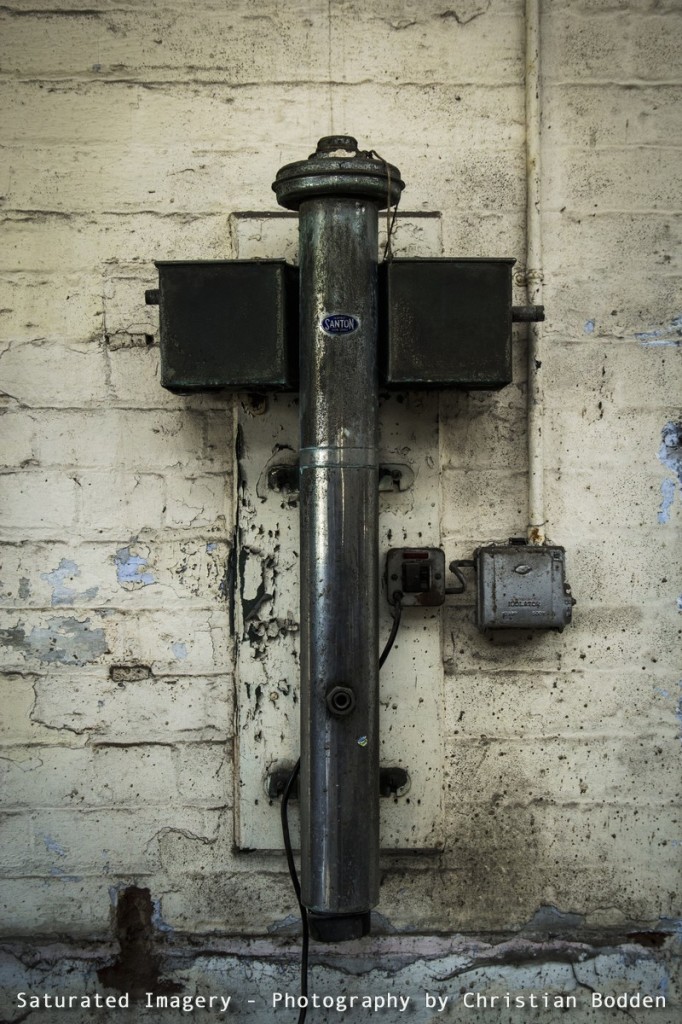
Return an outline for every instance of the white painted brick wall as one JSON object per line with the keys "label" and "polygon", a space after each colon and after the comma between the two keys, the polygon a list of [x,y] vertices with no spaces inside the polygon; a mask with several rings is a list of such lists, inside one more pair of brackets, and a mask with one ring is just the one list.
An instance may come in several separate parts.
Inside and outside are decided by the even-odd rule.
{"label": "white painted brick wall", "polygon": [[[230,259],[238,238],[264,255],[291,255],[290,222],[237,214],[277,212],[270,185],[281,163],[305,156],[324,133],[348,131],[398,165],[407,184],[402,206],[411,211],[438,211],[445,255],[515,256],[523,272],[525,203],[523,6],[519,0],[380,0],[293,3],[157,0],[143,5],[132,0],[18,0],[0,11],[1,246],[0,253],[0,425],[2,439],[0,629],[7,643],[0,692],[0,762],[3,771],[2,928],[8,936],[110,937],[115,894],[127,885],[147,885],[167,925],[187,933],[262,934],[293,912],[294,902],[282,857],[233,852],[233,650],[225,588],[234,519],[232,408],[222,396],[173,397],[158,386],[158,311],[144,305],[144,290],[155,285],[154,259]],[[680,479],[659,458],[664,426],[680,420],[680,105],[682,13],[678,0],[543,0],[543,158],[545,459],[549,536],[567,547],[569,576],[577,601],[573,626],[561,634],[489,639],[475,631],[468,594],[443,612],[446,848],[439,858],[397,857],[386,860],[379,911],[397,930],[503,932],[528,922],[542,905],[576,913],[593,929],[658,927],[658,921],[679,919],[680,575]],[[514,384],[496,394],[450,394],[440,397],[442,537],[449,558],[469,556],[476,545],[526,532],[525,341],[516,329]]]}

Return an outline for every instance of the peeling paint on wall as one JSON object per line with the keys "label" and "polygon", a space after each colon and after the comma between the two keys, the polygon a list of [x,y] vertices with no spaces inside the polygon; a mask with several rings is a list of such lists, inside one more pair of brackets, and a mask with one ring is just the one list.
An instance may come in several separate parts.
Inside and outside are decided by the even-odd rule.
{"label": "peeling paint on wall", "polygon": [[41,573],[41,578],[50,584],[53,590],[51,601],[52,606],[73,605],[77,597],[80,600],[91,600],[98,594],[98,587],[93,587],[80,592],[71,586],[67,585],[67,581],[71,581],[81,575],[80,569],[74,561],[62,558],[57,568],[48,573]]}
{"label": "peeling paint on wall", "polygon": [[[659,449],[658,457],[662,464],[672,471],[675,475],[678,483],[682,484],[682,423],[669,422],[662,430],[662,443]],[[664,524],[669,521],[670,511],[674,502],[676,483],[674,479],[666,478],[661,484],[662,500],[658,515],[658,522]]]}
{"label": "peeling paint on wall", "polygon": [[682,315],[679,315],[672,319],[670,323],[660,328],[645,332],[635,333],[635,337],[643,347],[679,347],[682,342]]}
{"label": "peeling paint on wall", "polygon": [[47,627],[34,627],[28,635],[22,625],[7,629],[0,630],[0,640],[10,648],[14,648],[28,658],[34,658],[47,663],[58,663],[81,666],[94,661],[108,650],[104,630],[100,628],[90,629],[90,619],[79,620],[73,617],[52,619]]}
{"label": "peeling paint on wall", "polygon": [[134,552],[132,542],[131,545],[118,549],[114,558],[118,581],[126,589],[137,589],[141,587],[151,585],[157,582],[153,574],[146,570],[148,563],[149,551],[147,550],[146,555]]}

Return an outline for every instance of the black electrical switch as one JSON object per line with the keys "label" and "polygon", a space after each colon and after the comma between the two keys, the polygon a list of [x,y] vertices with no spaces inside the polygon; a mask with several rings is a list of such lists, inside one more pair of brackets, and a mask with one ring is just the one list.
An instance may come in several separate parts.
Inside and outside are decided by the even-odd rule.
{"label": "black electrical switch", "polygon": [[444,602],[445,592],[445,557],[442,549],[432,548],[400,548],[388,550],[386,577],[388,601],[393,605],[396,601],[396,594],[400,594],[399,601],[404,606],[438,606]]}
{"label": "black electrical switch", "polygon": [[404,560],[402,567],[402,589],[404,594],[421,593],[427,593],[431,588],[431,568],[429,562],[412,561]]}

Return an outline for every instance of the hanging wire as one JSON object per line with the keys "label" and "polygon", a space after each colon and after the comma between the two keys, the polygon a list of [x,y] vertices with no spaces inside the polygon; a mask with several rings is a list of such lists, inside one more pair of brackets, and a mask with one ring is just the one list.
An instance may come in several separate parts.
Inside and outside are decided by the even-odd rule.
{"label": "hanging wire", "polygon": [[[374,150],[370,150],[369,154],[383,163],[386,170],[387,180],[386,226],[387,228],[387,236],[383,256],[384,261],[388,261],[393,259],[393,255],[391,243],[391,239],[400,200],[400,192],[394,205],[391,202],[391,165],[379,154]],[[393,205],[393,212],[391,216],[391,206]]]}
{"label": "hanging wire", "polygon": [[[288,819],[288,806],[290,797],[300,772],[300,757],[296,763],[288,780],[283,794],[281,806],[281,820],[284,844],[289,871],[299,907],[302,924],[301,981],[301,996],[307,997],[308,987],[308,970],[309,928],[307,910],[301,900],[301,888],[294,859],[290,835]],[[299,1011],[298,1024],[304,1024],[306,1018],[307,1006],[302,1006]]]}
{"label": "hanging wire", "polygon": [[392,614],[393,616],[393,624],[388,639],[379,659],[379,669],[382,668],[392,648],[397,635],[401,620],[402,606],[402,592],[396,591],[393,596],[394,601]]}

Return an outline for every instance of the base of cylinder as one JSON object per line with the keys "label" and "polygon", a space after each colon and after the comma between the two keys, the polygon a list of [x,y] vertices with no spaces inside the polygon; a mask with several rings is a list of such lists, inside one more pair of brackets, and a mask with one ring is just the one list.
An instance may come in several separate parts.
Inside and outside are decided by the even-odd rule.
{"label": "base of cylinder", "polygon": [[308,922],[311,937],[317,941],[333,943],[362,938],[370,933],[370,912],[346,915],[328,914],[320,914],[313,912],[308,912]]}

